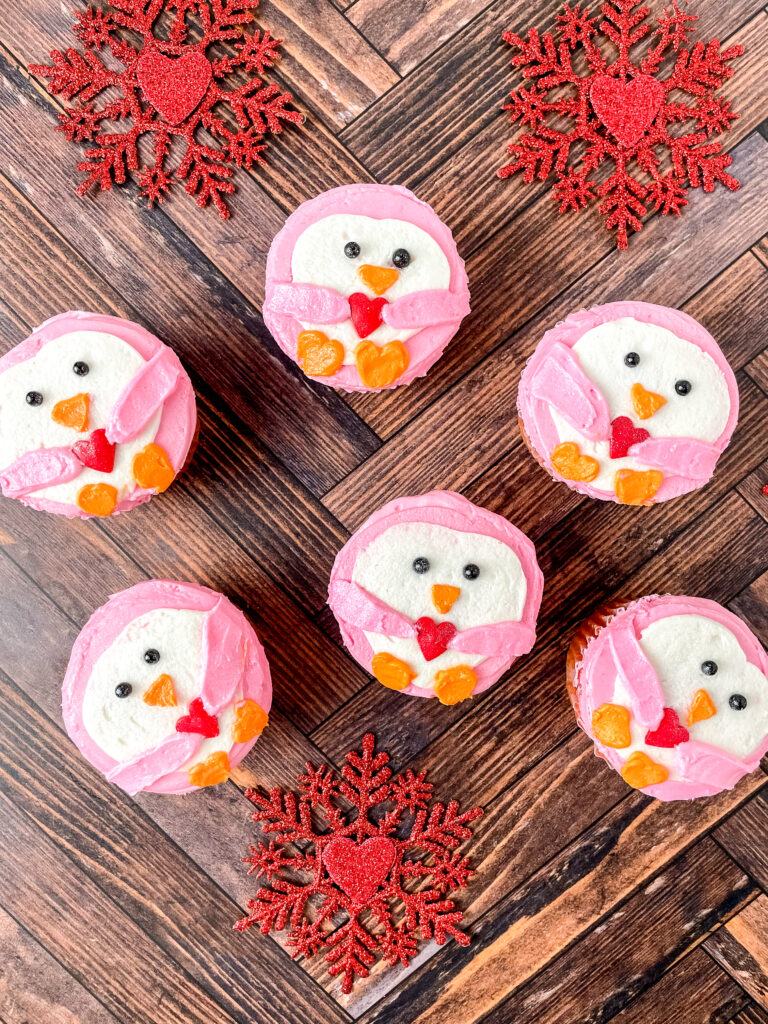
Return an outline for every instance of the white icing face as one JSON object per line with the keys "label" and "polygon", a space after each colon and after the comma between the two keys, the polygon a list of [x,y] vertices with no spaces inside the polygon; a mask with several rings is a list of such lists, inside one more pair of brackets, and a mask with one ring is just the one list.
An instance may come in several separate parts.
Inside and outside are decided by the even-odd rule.
{"label": "white icing face", "polygon": [[[102,750],[117,761],[125,761],[151,749],[175,734],[175,722],[188,712],[190,702],[200,695],[202,680],[202,635],[205,613],[200,611],[169,609],[156,609],[132,621],[95,663],[83,699],[83,722],[90,737]],[[230,751],[233,711],[231,707],[218,715],[219,736],[204,739],[200,748],[188,764],[200,762],[214,751]],[[142,698],[152,684],[162,673],[171,676],[177,704],[174,708],[148,705]],[[130,683],[131,691],[127,697],[116,697],[115,689],[121,683]],[[149,663],[143,655],[150,650],[159,652],[159,660]]]}
{"label": "white icing face", "polygon": [[[572,347],[584,372],[598,388],[607,402],[611,420],[619,416],[628,416],[635,426],[645,428],[652,437],[686,437],[713,443],[723,433],[730,413],[730,398],[725,377],[712,358],[696,345],[677,336],[667,329],[626,317],[601,325],[585,333]],[[600,475],[590,483],[598,489],[612,491],[615,472],[620,469],[646,470],[648,466],[630,457],[610,459],[608,441],[592,442],[582,437],[557,414],[552,414],[560,441],[577,441],[581,454],[596,458],[600,464]],[[649,418],[641,420],[633,409],[631,390],[635,383],[665,399],[665,403]],[[686,381],[692,386],[686,395],[677,394],[676,383]],[[634,367],[626,365],[625,356],[635,353],[640,359]]]}
{"label": "white icing face", "polygon": [[[378,219],[352,214],[334,214],[314,223],[306,229],[296,242],[292,256],[292,276],[295,283],[307,283],[329,288],[345,296],[360,292],[374,299],[375,293],[358,277],[358,269],[363,266],[394,268],[393,255],[398,249],[405,249],[411,258],[409,264],[398,271],[399,277],[383,295],[389,302],[414,291],[448,289],[450,282],[450,267],[446,256],[434,238],[416,225],[407,221],[392,219]],[[350,320],[343,324],[326,325],[302,323],[303,328],[320,330],[344,344],[347,363],[354,362],[354,349],[361,340]],[[404,341],[413,334],[413,330],[393,329],[382,323],[369,337],[379,346],[396,339]],[[356,243],[361,251],[353,259],[344,254],[347,243]]]}
{"label": "white icing face", "polygon": [[[92,331],[74,331],[49,342],[32,358],[0,374],[0,467],[5,468],[23,454],[42,448],[68,446],[89,436],[93,430],[106,427],[113,404],[146,360],[126,341],[111,334]],[[35,491],[34,497],[75,505],[80,490],[88,484],[107,483],[118,488],[118,501],[136,487],[131,472],[132,457],[155,438],[162,413],[160,409],[137,438],[130,442],[116,446],[114,470],[108,474],[85,467],[74,480]],[[51,413],[56,403],[82,393],[89,393],[88,429],[81,432],[52,420]],[[25,398],[31,391],[42,395],[42,404],[29,405]],[[72,368],[77,361],[88,365],[88,373],[79,376]]]}

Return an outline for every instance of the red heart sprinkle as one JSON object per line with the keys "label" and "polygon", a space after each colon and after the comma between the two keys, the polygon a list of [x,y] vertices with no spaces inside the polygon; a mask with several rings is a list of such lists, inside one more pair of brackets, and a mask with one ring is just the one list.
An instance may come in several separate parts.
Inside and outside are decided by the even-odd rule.
{"label": "red heart sprinkle", "polygon": [[98,429],[93,431],[89,437],[75,442],[72,446],[73,453],[84,466],[105,473],[111,473],[114,467],[115,455],[115,445],[107,440],[105,429]]}
{"label": "red heart sprinkle", "polygon": [[136,65],[136,74],[145,99],[169,125],[178,125],[192,113],[204,97],[212,80],[212,67],[207,58],[200,52],[191,50],[176,59],[168,58],[156,49],[142,54]]}
{"label": "red heart sprinkle", "polygon": [[349,296],[350,312],[354,327],[360,338],[368,338],[383,322],[381,310],[387,304],[387,300],[381,296],[371,300],[364,293],[355,293]]}
{"label": "red heart sprinkle", "polygon": [[629,447],[646,440],[651,436],[645,428],[635,428],[630,418],[625,416],[619,416],[611,422],[611,432],[609,452],[610,458],[615,459],[627,456]]}
{"label": "red heart sprinkle", "polygon": [[627,83],[607,74],[595,77],[590,90],[590,100],[595,113],[602,124],[623,145],[628,147],[637,144],[651,125],[664,99],[665,91],[663,84],[648,75],[639,74]]}
{"label": "red heart sprinkle", "polygon": [[384,837],[371,837],[360,845],[348,838],[334,838],[326,846],[322,855],[322,862],[333,882],[337,885],[358,905],[366,905],[376,891],[385,881],[394,861],[396,853],[395,843],[391,839]]}
{"label": "red heart sprinkle", "polygon": [[443,622],[438,625],[428,617],[422,617],[416,621],[415,625],[418,644],[426,661],[432,661],[446,651],[448,644],[458,632],[455,626],[449,622]]}
{"label": "red heart sprinkle", "polygon": [[645,743],[651,746],[670,748],[689,740],[689,733],[687,729],[680,725],[677,713],[672,708],[665,708],[662,720],[657,729],[646,732]]}
{"label": "red heart sprinkle", "polygon": [[216,737],[219,733],[218,721],[215,716],[211,715],[205,710],[201,698],[196,698],[189,704],[189,714],[178,719],[175,726],[177,732],[199,733],[208,738]]}

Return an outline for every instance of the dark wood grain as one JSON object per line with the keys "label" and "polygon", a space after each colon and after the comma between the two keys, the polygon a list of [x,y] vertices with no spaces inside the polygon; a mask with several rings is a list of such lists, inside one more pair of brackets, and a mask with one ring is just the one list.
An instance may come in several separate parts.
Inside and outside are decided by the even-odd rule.
{"label": "dark wood grain", "polygon": [[713,957],[749,994],[763,1009],[768,1009],[768,896],[761,894],[708,938],[705,943],[705,948]]}

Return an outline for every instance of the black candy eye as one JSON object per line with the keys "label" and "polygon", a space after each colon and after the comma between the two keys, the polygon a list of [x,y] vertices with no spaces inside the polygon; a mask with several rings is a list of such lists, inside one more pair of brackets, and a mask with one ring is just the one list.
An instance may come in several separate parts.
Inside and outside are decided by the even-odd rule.
{"label": "black candy eye", "polygon": [[480,569],[476,564],[470,563],[463,567],[463,576],[469,580],[474,580],[480,575]]}
{"label": "black candy eye", "polygon": [[640,357],[638,353],[634,352],[630,352],[625,355],[624,360],[626,366],[631,367],[635,367],[639,365],[640,361]]}
{"label": "black candy eye", "polygon": [[400,269],[403,269],[407,267],[411,261],[410,253],[405,248],[399,248],[393,254],[392,259],[394,266]]}
{"label": "black candy eye", "polygon": [[156,649],[149,649],[145,651],[143,656],[146,663],[151,664],[157,663],[160,659],[160,652]]}
{"label": "black candy eye", "polygon": [[131,684],[124,682],[117,684],[115,689],[115,693],[116,697],[121,698],[125,698],[129,696],[132,692],[132,688]]}
{"label": "black candy eye", "polygon": [[711,660],[705,660],[701,665],[701,670],[702,674],[709,676],[713,676],[717,673],[718,669],[717,663]]}
{"label": "black candy eye", "polygon": [[355,259],[360,255],[361,249],[359,244],[353,241],[351,241],[346,243],[344,250],[345,255],[350,259]]}
{"label": "black candy eye", "polygon": [[88,374],[90,369],[89,365],[85,362],[79,360],[74,363],[73,368],[73,372],[77,375],[82,377]]}
{"label": "black candy eye", "polygon": [[421,574],[428,572],[430,565],[429,560],[424,557],[417,557],[412,564],[412,568],[416,573]]}
{"label": "black candy eye", "polygon": [[38,406],[42,404],[43,400],[43,395],[39,392],[35,391],[31,391],[26,394],[26,401],[28,405],[33,406]]}
{"label": "black candy eye", "polygon": [[690,393],[692,389],[692,385],[689,381],[685,380],[678,380],[675,384],[675,390],[678,395],[684,396]]}
{"label": "black candy eye", "polygon": [[740,711],[745,709],[747,706],[747,700],[742,694],[732,694],[729,699],[729,706],[734,710]]}

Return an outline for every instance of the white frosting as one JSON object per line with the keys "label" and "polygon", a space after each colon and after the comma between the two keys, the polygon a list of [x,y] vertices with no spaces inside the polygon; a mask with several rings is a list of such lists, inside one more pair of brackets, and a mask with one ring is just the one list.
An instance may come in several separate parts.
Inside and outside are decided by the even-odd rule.
{"label": "white frosting", "polygon": [[[105,427],[115,401],[145,361],[141,354],[121,338],[104,332],[77,330],[50,341],[32,358],[12,367],[0,375],[0,467],[5,468],[23,454],[41,448],[70,446],[78,440],[87,438],[93,430]],[[85,486],[94,483],[107,483],[117,488],[119,500],[136,487],[130,470],[133,456],[155,439],[162,414],[160,409],[139,436],[130,442],[116,446],[114,470],[108,474],[85,467],[74,480],[35,491],[34,497],[76,505],[78,492]],[[50,413],[57,402],[86,391],[90,397],[88,430],[81,433],[54,421]],[[30,406],[25,397],[30,390],[43,394],[43,404]],[[81,377],[73,372],[73,363],[83,361],[89,365],[89,373]]]}
{"label": "white frosting", "polygon": [[[636,427],[646,428],[652,437],[686,437],[714,443],[725,428],[730,410],[730,399],[725,378],[712,357],[694,344],[679,337],[667,329],[626,317],[600,325],[585,333],[573,347],[583,371],[598,388],[607,402],[611,421],[619,416],[628,416]],[[553,411],[553,419],[560,441],[576,441],[581,453],[597,459],[600,464],[600,474],[589,483],[598,489],[613,491],[615,473],[620,469],[647,470],[648,466],[632,458],[610,459],[608,440],[595,442],[583,437]],[[648,391],[661,395],[667,401],[651,418],[640,420],[632,408],[631,387],[638,382]],[[675,382],[686,379],[692,386],[691,392],[683,396],[676,394]],[[641,360],[636,367],[627,367],[623,359],[629,351],[637,353]]]}
{"label": "white frosting", "polygon": [[[96,662],[86,687],[83,702],[83,721],[88,734],[98,746],[117,761],[124,761],[151,749],[175,733],[175,721],[188,712],[189,703],[201,693],[203,611],[156,609],[132,621]],[[232,736],[233,710],[231,706],[218,715],[219,736],[204,739],[199,750],[183,768],[202,761],[213,752],[230,750],[233,744]],[[143,695],[162,673],[172,678],[177,703],[175,707],[150,706],[143,701]],[[128,697],[120,698],[115,695],[115,687],[122,682],[131,683],[132,691]],[[160,660],[152,665],[144,661],[144,652],[152,647],[160,653]],[[241,698],[239,691],[234,702]]]}
{"label": "white frosting", "polygon": [[[333,214],[309,226],[297,240],[292,256],[292,276],[295,283],[308,283],[329,288],[346,297],[358,291],[373,299],[375,295],[358,277],[359,266],[368,265],[391,268],[393,253],[403,247],[411,256],[411,263],[399,273],[399,278],[383,296],[390,302],[404,295],[424,290],[447,289],[450,284],[450,267],[445,254],[432,236],[411,222],[394,219],[378,219],[352,214]],[[344,344],[346,363],[354,363],[354,349],[362,340],[349,320],[340,324],[329,325],[302,323],[304,329],[317,329]],[[383,324],[368,337],[379,346],[396,339],[404,341],[416,332],[412,330],[395,329]],[[344,254],[345,244],[352,240],[360,246],[360,255],[353,260]]]}

